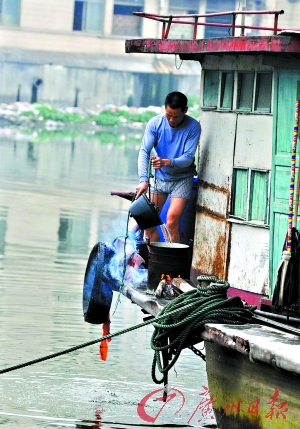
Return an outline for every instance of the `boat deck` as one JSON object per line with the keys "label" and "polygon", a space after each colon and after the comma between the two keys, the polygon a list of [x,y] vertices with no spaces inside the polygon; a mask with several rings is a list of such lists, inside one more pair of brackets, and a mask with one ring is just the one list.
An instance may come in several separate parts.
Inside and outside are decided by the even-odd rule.
{"label": "boat deck", "polygon": [[[202,339],[207,342],[212,342],[224,347],[231,349],[248,356],[251,363],[258,363],[259,362],[268,364],[279,370],[283,370],[291,372],[295,374],[300,374],[300,364],[299,360],[300,350],[300,337],[277,329],[260,324],[233,325],[223,324],[206,324],[201,335]],[[148,293],[146,285],[136,288],[132,287],[129,283],[125,283],[122,293],[130,300],[152,316],[156,316],[159,312],[169,301],[162,298],[157,298],[153,295]]]}

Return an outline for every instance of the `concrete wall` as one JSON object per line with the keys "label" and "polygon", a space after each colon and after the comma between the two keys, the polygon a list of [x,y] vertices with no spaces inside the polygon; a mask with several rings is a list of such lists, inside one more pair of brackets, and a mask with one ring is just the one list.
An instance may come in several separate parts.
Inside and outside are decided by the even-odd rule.
{"label": "concrete wall", "polygon": [[11,48],[15,48],[27,50],[34,50],[50,52],[59,52],[91,54],[100,56],[104,54],[125,55],[125,37],[105,38],[96,37],[92,34],[83,32],[66,32],[62,33],[58,32],[46,31],[41,32],[37,29],[22,29],[14,27],[7,28],[0,28],[0,47]]}
{"label": "concrete wall", "polygon": [[72,106],[75,104],[76,92],[78,92],[78,105],[84,107],[92,107],[98,104],[112,103],[118,105],[126,104],[129,96],[134,92],[134,80],[132,74],[124,72],[105,70],[98,70],[67,67],[60,65],[36,65],[4,63],[0,64],[0,73],[2,77],[0,85],[0,101],[10,103],[16,101],[17,92],[19,86],[20,101],[30,102],[32,95],[32,86],[35,79],[42,79],[43,83],[38,88],[38,94],[37,101],[41,103],[47,103],[58,106]]}
{"label": "concrete wall", "polygon": [[53,31],[71,31],[73,23],[74,0],[48,0],[47,2],[38,0],[22,0],[21,3],[20,24],[20,28],[25,29],[38,29],[42,32],[50,30]]}
{"label": "concrete wall", "polygon": [[[37,102],[42,103],[48,103],[54,106],[74,106],[77,97],[77,105],[81,107],[90,108],[100,104],[110,103],[118,106],[125,105],[131,100],[135,106],[147,106],[151,104],[159,105],[163,104],[166,93],[173,90],[179,90],[190,95],[199,95],[199,75],[184,76],[168,74],[146,73],[139,73],[123,70],[111,70],[107,68],[93,68],[63,65],[59,64],[28,64],[20,62],[0,62],[0,103],[11,103],[16,101],[19,95],[19,101],[32,102],[33,84],[40,78],[43,83],[37,87]],[[156,94],[152,94],[156,87]]]}

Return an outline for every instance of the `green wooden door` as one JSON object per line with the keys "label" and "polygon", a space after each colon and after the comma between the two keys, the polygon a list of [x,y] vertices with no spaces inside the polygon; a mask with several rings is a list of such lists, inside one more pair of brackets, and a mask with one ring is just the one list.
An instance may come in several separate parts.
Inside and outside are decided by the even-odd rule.
{"label": "green wooden door", "polygon": [[[275,83],[273,141],[272,183],[271,201],[270,258],[270,292],[273,294],[276,278],[276,271],[281,258],[283,246],[288,226],[288,213],[290,178],[291,152],[292,147],[295,109],[295,102],[300,96],[300,70],[280,72],[276,75]],[[297,147],[297,154],[298,155],[300,147],[299,141]],[[300,158],[297,156],[296,167]]]}

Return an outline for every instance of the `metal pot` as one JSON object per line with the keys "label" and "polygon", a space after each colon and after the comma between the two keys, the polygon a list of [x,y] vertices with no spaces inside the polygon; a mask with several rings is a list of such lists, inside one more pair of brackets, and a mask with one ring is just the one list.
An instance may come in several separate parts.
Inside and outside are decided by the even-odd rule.
{"label": "metal pot", "polygon": [[190,275],[191,255],[190,256],[191,249],[188,245],[176,243],[156,242],[151,242],[149,245],[148,272],[147,288],[154,291],[157,287],[161,279],[162,274],[168,274],[171,278],[179,276],[184,279],[188,279]]}
{"label": "metal pot", "polygon": [[163,223],[158,213],[159,209],[154,203],[149,200],[145,194],[142,194],[138,199],[133,202],[129,208],[130,215],[133,217],[141,229],[146,229],[160,225]]}

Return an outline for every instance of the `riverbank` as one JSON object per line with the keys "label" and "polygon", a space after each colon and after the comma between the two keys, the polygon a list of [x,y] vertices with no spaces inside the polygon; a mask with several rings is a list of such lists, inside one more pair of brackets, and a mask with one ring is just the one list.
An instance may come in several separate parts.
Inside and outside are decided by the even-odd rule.
{"label": "riverbank", "polygon": [[117,107],[112,105],[98,106],[92,109],[86,109],[70,107],[56,109],[49,105],[34,104],[17,102],[12,104],[0,104],[0,127],[17,127],[24,130],[71,131],[80,130],[89,133],[96,133],[103,130],[106,127],[112,127],[125,125],[131,128],[141,128],[144,123],[148,122],[149,119],[162,111],[162,107],[136,108],[130,108],[126,106]]}
{"label": "riverbank", "polygon": [[[23,130],[69,131],[73,131],[80,130],[92,134],[102,131],[106,127],[116,127],[125,126],[131,128],[143,128],[143,124],[147,123],[152,117],[164,111],[163,106],[150,106],[147,108],[107,105],[102,106],[98,105],[90,109],[84,109],[77,107],[54,108],[50,105],[44,104],[33,104],[22,102],[16,102],[11,104],[0,104],[0,127],[17,127]],[[189,110],[190,115],[196,118],[199,116],[199,106],[193,102]]]}

